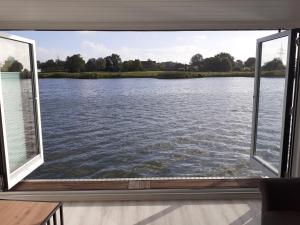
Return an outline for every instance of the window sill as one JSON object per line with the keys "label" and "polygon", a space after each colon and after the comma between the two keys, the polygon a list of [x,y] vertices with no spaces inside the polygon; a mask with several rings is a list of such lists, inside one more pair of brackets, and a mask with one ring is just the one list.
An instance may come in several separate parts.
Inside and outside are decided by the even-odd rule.
{"label": "window sill", "polygon": [[259,178],[227,178],[183,177],[178,177],[174,178],[148,178],[108,179],[80,179],[44,180],[25,180],[16,185],[10,192],[19,191],[78,191],[101,190],[145,190],[168,189],[217,189],[224,188],[228,189],[233,188],[257,188],[258,186]]}

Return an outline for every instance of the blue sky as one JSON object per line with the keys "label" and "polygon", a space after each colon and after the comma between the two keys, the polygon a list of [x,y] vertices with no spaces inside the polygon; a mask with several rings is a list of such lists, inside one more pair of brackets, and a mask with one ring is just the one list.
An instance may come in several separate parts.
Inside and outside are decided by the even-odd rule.
{"label": "blue sky", "polygon": [[189,62],[192,55],[199,53],[205,57],[210,57],[220,52],[227,52],[233,55],[236,59],[240,59],[244,61],[249,57],[255,56],[256,44],[256,39],[271,34],[278,32],[276,31],[191,31],[153,32],[134,32],[74,31],[11,31],[10,33],[36,40],[37,48],[37,57],[41,62],[51,58],[56,59],[56,58],[65,59],[66,56],[79,53],[86,59],[94,57],[104,57],[113,53],[119,54],[123,60],[136,59],[146,60],[149,58],[158,62],[165,61],[173,61],[185,63]]}

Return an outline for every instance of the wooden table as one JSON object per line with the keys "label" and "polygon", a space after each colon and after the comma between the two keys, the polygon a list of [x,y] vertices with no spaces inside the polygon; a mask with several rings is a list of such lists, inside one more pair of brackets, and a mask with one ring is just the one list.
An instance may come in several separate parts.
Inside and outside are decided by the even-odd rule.
{"label": "wooden table", "polygon": [[[51,220],[53,225],[63,225],[63,217],[62,202],[38,202],[30,201],[0,200],[0,224],[7,225],[39,225],[50,224]],[[60,218],[59,224],[57,221],[57,217],[56,213],[59,208]]]}

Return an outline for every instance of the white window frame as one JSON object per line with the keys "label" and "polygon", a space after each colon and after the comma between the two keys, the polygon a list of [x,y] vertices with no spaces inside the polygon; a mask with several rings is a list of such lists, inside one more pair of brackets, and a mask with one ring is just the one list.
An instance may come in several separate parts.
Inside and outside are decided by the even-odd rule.
{"label": "white window frame", "polygon": [[[292,155],[290,154],[292,150],[291,150],[289,146],[290,136],[295,134],[291,130],[292,105],[295,100],[295,96],[293,96],[293,88],[295,76],[295,73],[293,65],[295,64],[295,47],[296,43],[295,39],[296,35],[296,30],[288,30],[286,31],[277,33],[272,35],[257,39],[256,54],[255,77],[253,104],[252,132],[250,157],[255,160],[253,160],[255,164],[264,168],[266,172],[269,176],[273,176],[284,177],[289,176],[290,170],[292,168],[288,168]],[[260,84],[261,66],[262,44],[266,42],[278,39],[284,37],[288,37],[287,56],[286,68],[285,73],[285,85],[282,116],[281,136],[280,149],[280,164],[277,169],[268,162],[260,157],[256,155],[257,122],[258,116],[259,98]]]}
{"label": "white window frame", "polygon": [[[10,40],[24,43],[29,44],[30,54],[30,62],[31,60],[33,79],[32,77],[33,95],[35,110],[35,123],[37,134],[37,140],[39,153],[34,157],[12,172],[10,172],[9,167],[8,149],[6,131],[5,120],[5,116],[3,102],[2,87],[1,78],[0,81],[0,95],[1,129],[2,132],[1,137],[2,141],[1,146],[2,160],[4,176],[5,189],[7,190],[11,189],[11,188],[44,163],[43,145],[42,140],[41,118],[40,111],[39,90],[37,69],[36,52],[35,41],[30,39],[25,38],[14,35],[0,33],[0,38],[2,38]],[[1,77],[1,70],[0,75]]]}

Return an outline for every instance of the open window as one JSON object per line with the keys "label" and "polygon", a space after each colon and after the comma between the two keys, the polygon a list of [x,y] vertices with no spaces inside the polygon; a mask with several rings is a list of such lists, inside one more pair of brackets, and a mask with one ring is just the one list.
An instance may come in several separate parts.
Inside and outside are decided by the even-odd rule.
{"label": "open window", "polygon": [[[299,35],[298,30],[289,30],[265,37],[257,40],[257,49],[253,114],[251,159],[255,164],[260,166],[272,176],[286,176],[289,171],[292,151],[294,117],[295,99],[299,85],[296,67],[298,61],[296,40]],[[31,173],[44,162],[41,129],[36,61],[34,41],[10,35],[0,35],[0,98],[1,116],[0,120],[1,130],[0,138],[1,144],[1,172],[4,176],[5,189],[9,189]],[[77,187],[81,190],[85,183],[76,182]],[[187,187],[187,181],[183,180],[183,187]],[[91,187],[96,189],[102,185]],[[276,79],[268,79],[271,77]],[[126,184],[123,186],[131,186]]]}
{"label": "open window", "polygon": [[[253,161],[264,167],[271,176],[279,176],[281,177],[288,176],[288,171],[292,145],[291,143],[293,136],[293,107],[295,103],[295,99],[297,88],[298,76],[296,76],[296,54],[297,50],[296,40],[299,33],[295,30],[289,30],[265,37],[261,38],[257,40],[256,57],[255,80],[252,133],[252,138],[251,157]],[[271,77],[278,79],[268,79]]]}
{"label": "open window", "polygon": [[0,34],[0,78],[1,134],[1,154],[2,171],[5,189],[9,189],[38,167],[44,162],[43,155],[39,101],[39,97],[36,62],[35,49],[35,45],[34,41],[10,35]]}

